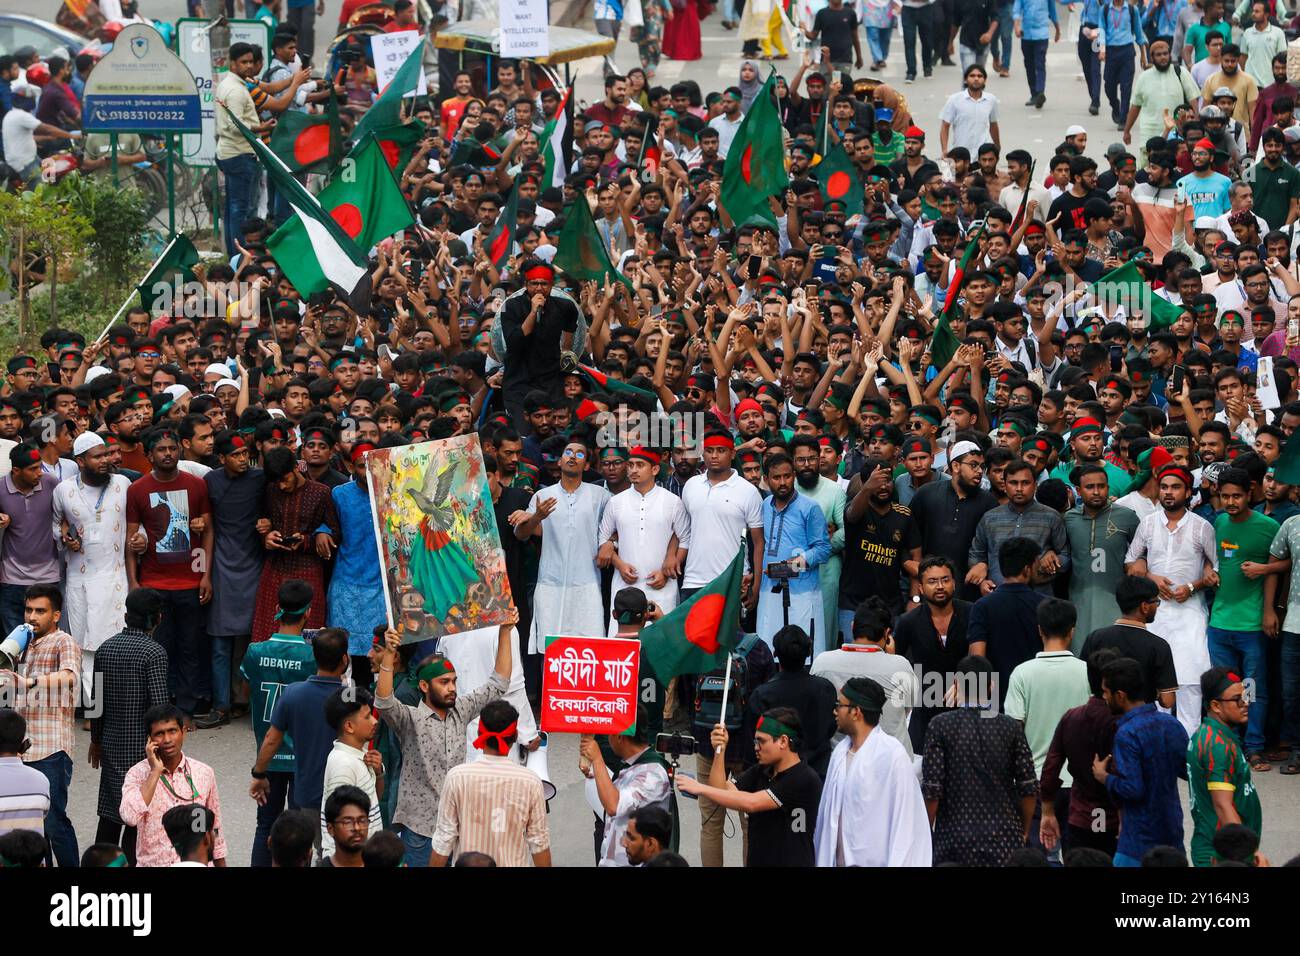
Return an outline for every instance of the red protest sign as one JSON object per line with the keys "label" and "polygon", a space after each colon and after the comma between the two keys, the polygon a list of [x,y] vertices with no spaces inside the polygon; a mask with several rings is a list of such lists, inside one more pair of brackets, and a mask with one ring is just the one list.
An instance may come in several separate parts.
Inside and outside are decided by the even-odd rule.
{"label": "red protest sign", "polygon": [[542,731],[597,734],[619,734],[635,724],[639,669],[640,641],[612,638],[556,637],[548,640],[544,658],[540,723]]}

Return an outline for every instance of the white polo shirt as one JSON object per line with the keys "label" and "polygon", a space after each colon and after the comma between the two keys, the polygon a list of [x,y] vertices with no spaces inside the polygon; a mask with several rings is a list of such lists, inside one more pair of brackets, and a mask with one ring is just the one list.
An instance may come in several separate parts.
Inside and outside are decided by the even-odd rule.
{"label": "white polo shirt", "polygon": [[688,554],[682,588],[689,589],[702,587],[710,583],[727,569],[744,539],[748,528],[762,529],[762,498],[757,488],[733,469],[730,477],[716,484],[710,482],[706,473],[689,478],[683,489],[681,498],[691,521],[691,544]]}

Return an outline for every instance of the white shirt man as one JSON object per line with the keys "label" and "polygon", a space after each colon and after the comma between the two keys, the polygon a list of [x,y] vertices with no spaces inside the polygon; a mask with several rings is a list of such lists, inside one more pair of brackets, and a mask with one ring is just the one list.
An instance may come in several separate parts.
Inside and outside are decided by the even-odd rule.
{"label": "white shirt man", "polygon": [[745,541],[746,530],[762,535],[762,497],[757,488],[733,469],[727,478],[717,482],[711,481],[707,473],[697,475],[688,480],[683,489],[681,499],[689,518],[692,544],[686,559],[682,589],[691,591],[706,586],[725,571],[735,556],[737,548]]}
{"label": "white shirt man", "polygon": [[[616,538],[618,557],[621,563],[637,572],[635,580],[629,581],[619,571],[615,575],[611,598],[626,587],[638,587],[666,613],[676,607],[678,602],[678,583],[672,575],[665,579],[662,569],[678,547],[688,548],[690,544],[691,524],[682,500],[665,488],[655,484],[651,473],[649,490],[642,494],[635,485],[612,497],[604,509],[598,537],[601,545]],[[609,636],[614,636],[618,623],[611,620]]]}

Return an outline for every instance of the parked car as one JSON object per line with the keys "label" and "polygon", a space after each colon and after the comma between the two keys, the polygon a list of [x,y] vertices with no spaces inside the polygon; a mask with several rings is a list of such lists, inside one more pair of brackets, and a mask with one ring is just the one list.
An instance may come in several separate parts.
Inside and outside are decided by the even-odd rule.
{"label": "parked car", "polygon": [[87,48],[91,41],[52,22],[28,16],[15,14],[2,14],[0,18],[0,52],[11,53],[24,46],[32,46],[43,60],[57,53],[70,59]]}

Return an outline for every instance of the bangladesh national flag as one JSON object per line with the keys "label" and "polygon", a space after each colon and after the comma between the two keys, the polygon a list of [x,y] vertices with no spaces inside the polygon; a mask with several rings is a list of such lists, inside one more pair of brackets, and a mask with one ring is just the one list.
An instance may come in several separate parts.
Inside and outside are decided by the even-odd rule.
{"label": "bangladesh national flag", "polygon": [[377,99],[363,115],[356,125],[353,136],[356,142],[363,140],[367,133],[376,132],[402,123],[402,98],[415,94],[422,69],[422,45],[414,48]]}
{"label": "bangladesh national flag", "polygon": [[[375,138],[390,168],[400,176],[405,169],[426,132],[425,126],[417,121],[373,131]],[[353,149],[354,153],[363,147],[363,141],[358,141]]]}
{"label": "bangladesh national flag", "polygon": [[706,674],[721,666],[738,643],[742,597],[741,593],[745,553],[742,546],[728,567],[720,576],[659,620],[643,628],[640,634],[642,656],[659,680],[666,683],[671,677],[683,674]]}
{"label": "bangladesh national flag", "polygon": [[831,146],[814,170],[820,184],[824,202],[836,201],[845,204],[845,216],[861,215],[863,208],[863,188],[854,166],[842,145],[836,144]]}
{"label": "bangladesh national flag", "polygon": [[[371,134],[349,157],[351,162],[340,166],[328,185],[317,197],[322,207],[361,250],[368,250],[384,239],[411,226],[414,218],[375,137]],[[290,255],[311,254],[308,233],[291,219],[271,239],[279,238],[279,246]]]}
{"label": "bangladesh national flag", "polygon": [[492,231],[485,244],[485,252],[495,268],[500,271],[509,259],[514,249],[517,220],[518,188],[511,190],[510,198],[500,213]]}
{"label": "bangladesh national flag", "polygon": [[950,323],[951,312],[955,309],[966,270],[970,261],[978,247],[978,240],[982,234],[984,227],[983,222],[974,232],[968,235],[966,248],[957,268],[950,280],[944,305],[934,330],[931,347],[931,365],[940,369],[947,365],[961,344],[952,330]]}
{"label": "bangladesh national flag", "polygon": [[142,304],[145,308],[150,308],[150,303],[159,297],[161,291],[157,288],[160,284],[169,290],[179,275],[182,282],[192,281],[196,278],[191,268],[199,262],[200,257],[192,242],[183,234],[177,234],[171,241],[138,286]]}
{"label": "bangladesh national flag", "polygon": [[545,171],[542,188],[562,186],[568,173],[572,144],[572,118],[570,114],[570,96],[572,89],[570,85],[557,109],[555,116],[545,127],[541,140],[543,158],[545,165]]}
{"label": "bangladesh national flag", "polygon": [[557,250],[552,265],[580,280],[592,280],[603,284],[607,277],[613,277],[632,291],[631,282],[611,264],[608,251],[596,226],[586,197],[580,194],[567,209],[565,221],[556,243]]}
{"label": "bangladesh national flag", "polygon": [[1112,314],[1116,306],[1123,306],[1126,315],[1139,315],[1147,318],[1149,331],[1155,332],[1170,327],[1181,313],[1179,308],[1155,293],[1143,277],[1134,259],[1106,274],[1089,288],[1094,301],[1104,306],[1107,314]]}
{"label": "bangladesh national flag", "polygon": [[739,226],[755,216],[770,220],[772,216],[768,199],[785,191],[789,183],[785,162],[783,129],[773,98],[774,70],[756,97],[735,135],[725,161],[720,200],[733,223]]}
{"label": "bangladesh national flag", "polygon": [[608,393],[621,393],[634,396],[653,402],[657,400],[657,396],[648,391],[613,378],[598,370],[580,363],[575,366],[579,374],[590,383]]}
{"label": "bangladesh national flag", "polygon": [[[339,290],[358,307],[364,304],[361,300],[368,297],[368,272],[365,254],[339,224],[304,187],[278,157],[227,110],[232,122],[252,148],[257,159],[267,174],[268,182],[289,203],[293,215],[267,240],[267,248],[289,280],[303,297],[333,288]],[[237,228],[237,224],[225,223],[226,229]]]}
{"label": "bangladesh national flag", "polygon": [[316,115],[290,109],[280,114],[269,142],[270,148],[293,173],[329,173],[342,155],[343,144],[336,100],[332,97],[326,101],[325,112]]}

